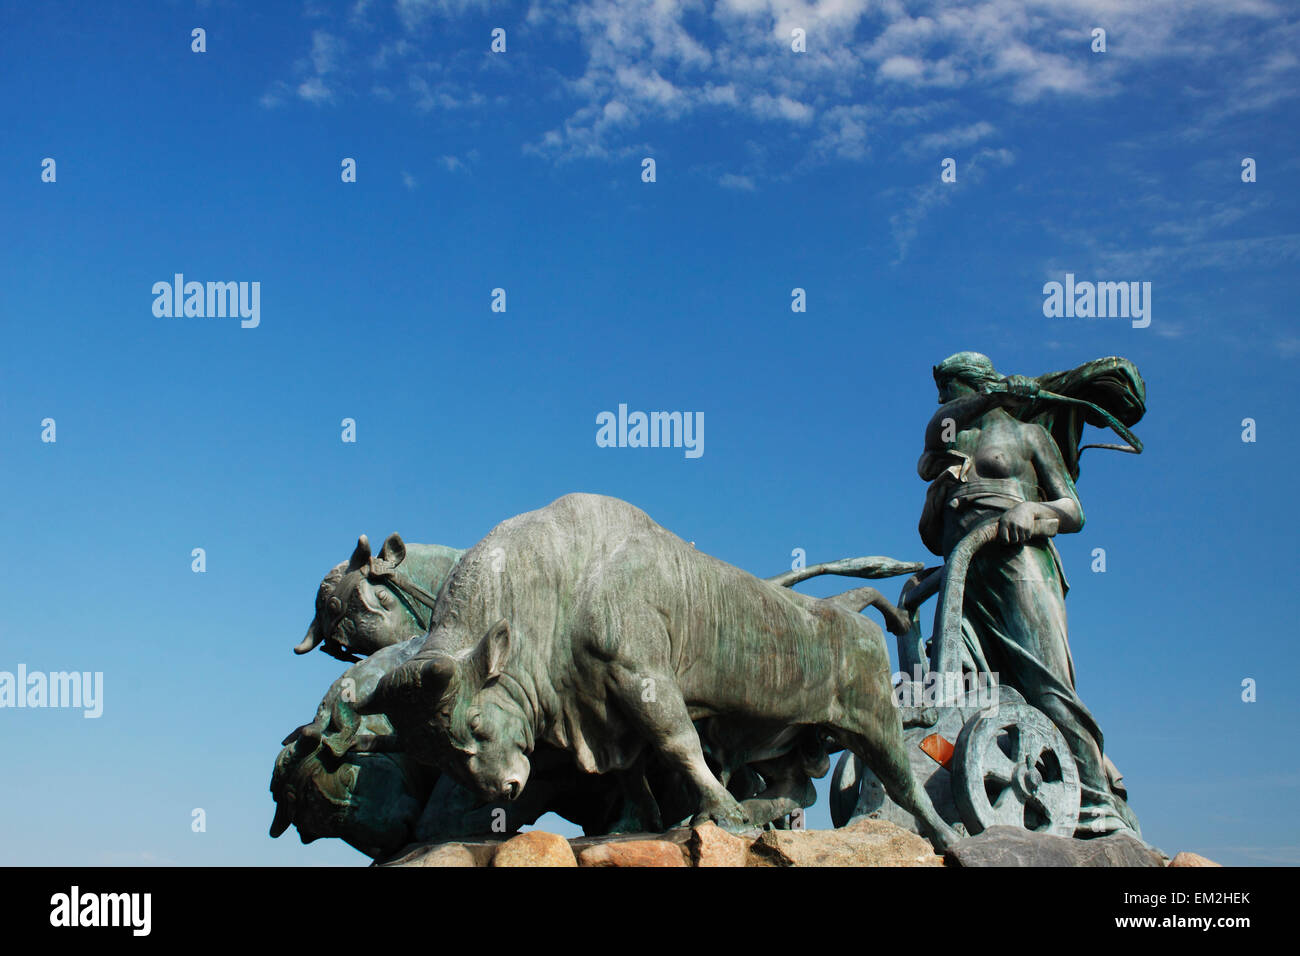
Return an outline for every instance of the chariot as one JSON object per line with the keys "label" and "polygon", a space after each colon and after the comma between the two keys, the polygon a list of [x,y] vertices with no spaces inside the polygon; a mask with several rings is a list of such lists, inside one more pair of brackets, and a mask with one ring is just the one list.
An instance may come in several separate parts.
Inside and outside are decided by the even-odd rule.
{"label": "chariot", "polygon": [[[894,688],[902,717],[904,737],[913,773],[947,823],[972,835],[997,824],[1064,836],[1073,836],[1080,816],[1081,789],[1077,766],[1064,736],[1049,717],[1028,703],[1013,687],[996,684],[994,675],[973,672],[962,661],[962,613],[967,571],[977,551],[997,537],[997,518],[975,527],[953,549],[946,565],[915,574],[904,587],[898,605],[911,616],[910,630],[898,637],[898,658],[905,680]],[[892,802],[872,772],[853,754],[845,750],[833,772],[830,797],[831,818],[837,827],[863,816],[882,818],[915,829],[911,815]],[[918,608],[935,593],[940,596],[933,639],[927,643],[922,635]],[[1048,538],[1056,533],[1056,520],[1037,519],[1034,533]]]}

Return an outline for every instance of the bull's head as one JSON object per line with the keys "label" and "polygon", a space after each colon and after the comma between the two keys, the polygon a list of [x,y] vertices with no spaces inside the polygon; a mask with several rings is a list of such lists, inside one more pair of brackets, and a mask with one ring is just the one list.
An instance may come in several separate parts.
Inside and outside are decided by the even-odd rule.
{"label": "bull's head", "polygon": [[494,624],[471,651],[453,655],[436,652],[413,659],[382,678],[362,712],[385,713],[412,754],[447,771],[454,779],[486,801],[517,799],[528,781],[534,738],[533,720],[521,695],[510,694],[511,685],[518,686],[505,670],[511,651],[511,631],[505,619]]}
{"label": "bull's head", "polygon": [[296,654],[305,654],[321,644],[326,653],[340,660],[353,662],[384,647],[402,642],[423,630],[422,625],[403,600],[373,574],[376,564],[385,569],[395,569],[406,557],[406,548],[400,536],[392,533],[386,540],[377,559],[372,559],[368,538],[362,534],[349,561],[333,568],[321,583],[316,600],[315,615],[302,642],[293,648]]}
{"label": "bull's head", "polygon": [[291,824],[295,825],[304,844],[322,837],[338,837],[372,858],[391,853],[412,839],[416,821],[433,786],[428,772],[400,753],[353,749],[336,756],[317,725],[306,725],[289,736],[276,762],[270,789],[277,804],[270,835],[278,838]]}

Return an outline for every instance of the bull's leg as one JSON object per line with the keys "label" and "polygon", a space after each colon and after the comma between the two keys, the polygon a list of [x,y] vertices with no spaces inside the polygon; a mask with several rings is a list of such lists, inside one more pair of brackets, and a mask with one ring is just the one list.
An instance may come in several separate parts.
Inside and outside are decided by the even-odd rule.
{"label": "bull's leg", "polygon": [[853,721],[858,725],[856,731],[836,728],[835,735],[849,749],[862,758],[880,780],[891,799],[914,817],[926,836],[939,851],[945,850],[959,838],[956,832],[944,822],[935,809],[928,795],[917,785],[906,754],[899,715],[890,702],[885,701],[890,713],[869,715],[862,721]]}
{"label": "bull's leg", "polygon": [[[839,709],[841,716],[833,730],[841,743],[860,757],[877,776],[894,802],[913,815],[924,835],[941,851],[958,839],[958,835],[940,817],[927,794],[917,785],[909,761],[903,736],[901,714],[894,702],[887,667],[868,667],[864,679],[851,683],[848,688],[848,697]],[[882,638],[878,650],[880,658],[886,661]]]}
{"label": "bull's leg", "polygon": [[[665,760],[669,767],[683,774],[699,792],[699,807],[692,824],[711,820],[728,829],[739,830],[748,827],[748,821],[739,803],[712,773],[705,759],[700,741],[672,671],[665,666],[648,668],[643,664],[616,660],[609,663],[610,675],[616,698],[635,727]],[[662,631],[662,623],[655,623]]]}
{"label": "bull's leg", "polygon": [[657,832],[663,830],[663,823],[658,804],[646,779],[646,752],[643,752],[631,768],[617,772],[622,803],[619,817],[608,826],[608,833]]}
{"label": "bull's leg", "polygon": [[753,797],[742,801],[742,806],[754,824],[773,823],[803,807],[811,806],[817,797],[810,778],[804,771],[801,755],[795,751],[779,757],[754,764],[766,783],[765,789]]}

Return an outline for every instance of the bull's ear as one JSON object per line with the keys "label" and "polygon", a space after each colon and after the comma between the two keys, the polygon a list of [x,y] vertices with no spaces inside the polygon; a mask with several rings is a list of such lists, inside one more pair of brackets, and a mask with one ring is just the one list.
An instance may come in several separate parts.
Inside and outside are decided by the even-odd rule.
{"label": "bull's ear", "polygon": [[350,559],[347,567],[347,571],[351,572],[363,567],[369,563],[371,558],[371,550],[367,535],[363,534],[359,536],[357,545]]}
{"label": "bull's ear", "polygon": [[400,535],[393,533],[388,536],[382,547],[379,558],[390,566],[395,568],[402,563],[406,556],[406,547]]}
{"label": "bull's ear", "polygon": [[455,674],[455,660],[448,655],[438,654],[428,659],[408,661],[381,678],[368,698],[358,703],[354,710],[359,714],[386,714],[394,703],[408,696],[418,696],[436,704],[445,693]]}
{"label": "bull's ear", "polygon": [[485,685],[500,676],[503,671],[509,654],[511,643],[511,634],[508,622],[504,617],[491,627],[476,647],[473,654],[477,671]]}

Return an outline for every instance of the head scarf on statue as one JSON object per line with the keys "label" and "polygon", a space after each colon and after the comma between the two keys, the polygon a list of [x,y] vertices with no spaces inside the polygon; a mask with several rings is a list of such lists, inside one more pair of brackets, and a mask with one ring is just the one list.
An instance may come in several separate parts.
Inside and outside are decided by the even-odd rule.
{"label": "head scarf on statue", "polygon": [[[1071,370],[1048,373],[1032,378],[1021,376],[1001,377],[988,357],[978,352],[963,351],[950,356],[932,368],[941,403],[967,391],[985,394],[1003,392],[1021,396],[1025,401],[1009,404],[1007,411],[1021,421],[1039,424],[1053,436],[1073,481],[1078,479],[1080,453],[1084,448],[1095,447],[1139,453],[1143,445],[1130,430],[1145,414],[1146,385],[1133,362],[1114,356],[1087,362]],[[1080,445],[1084,424],[1114,429],[1127,444],[1104,443]]]}

